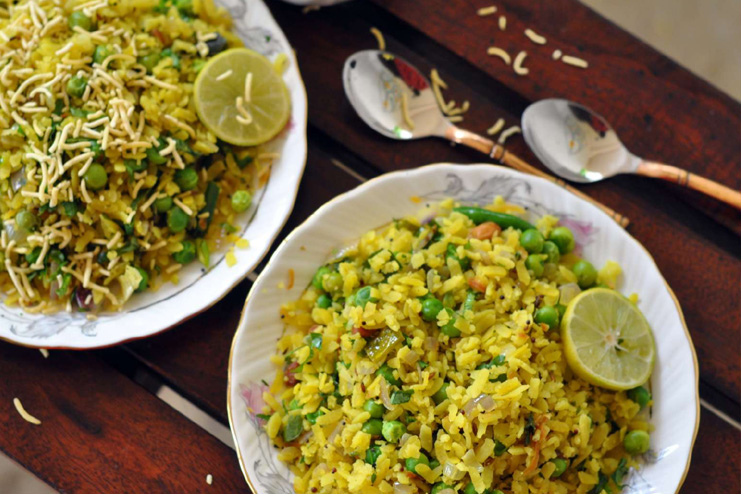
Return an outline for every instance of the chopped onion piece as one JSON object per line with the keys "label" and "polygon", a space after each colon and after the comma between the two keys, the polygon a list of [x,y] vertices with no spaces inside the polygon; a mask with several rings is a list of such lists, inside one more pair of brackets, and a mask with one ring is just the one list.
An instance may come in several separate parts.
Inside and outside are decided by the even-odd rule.
{"label": "chopped onion piece", "polygon": [[404,355],[403,360],[406,364],[413,365],[418,361],[420,357],[419,356],[416,351],[412,350],[411,350]]}
{"label": "chopped onion piece", "polygon": [[431,269],[427,272],[426,279],[427,283],[427,287],[431,294],[435,275],[437,274],[437,273],[435,269]]}
{"label": "chopped onion piece", "polygon": [[414,493],[414,489],[413,487],[408,485],[404,485],[398,482],[394,482],[394,494],[412,494]]}
{"label": "chopped onion piece", "polygon": [[11,185],[13,192],[17,192],[20,189],[27,183],[27,179],[25,175],[25,165],[22,168],[12,173],[10,176]]}
{"label": "chopped onion piece", "polygon": [[559,289],[560,294],[559,303],[566,305],[581,292],[580,287],[575,283],[567,283],[569,284],[562,285]]}
{"label": "chopped onion piece", "polygon": [[495,403],[492,397],[484,393],[482,393],[477,397],[468,401],[462,410],[466,415],[470,415],[477,405],[481,405],[482,409],[486,412],[493,410],[495,407]]}
{"label": "chopped onion piece", "polygon": [[388,386],[385,378],[382,378],[380,382],[380,396],[383,404],[385,408],[393,411],[394,407],[391,402],[388,390]]}
{"label": "chopped onion piece", "polygon": [[429,336],[425,339],[424,345],[424,349],[429,351],[438,349],[439,342],[438,341],[435,337]]}
{"label": "chopped onion piece", "polygon": [[456,481],[462,479],[466,474],[466,472],[458,469],[454,464],[447,460],[443,468],[443,476]]}

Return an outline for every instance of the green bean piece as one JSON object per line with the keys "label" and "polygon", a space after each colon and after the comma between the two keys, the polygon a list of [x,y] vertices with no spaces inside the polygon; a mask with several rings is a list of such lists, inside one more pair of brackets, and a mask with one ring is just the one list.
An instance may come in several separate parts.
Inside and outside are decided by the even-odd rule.
{"label": "green bean piece", "polygon": [[406,428],[403,423],[399,421],[393,420],[395,421],[384,421],[382,425],[382,435],[387,442],[394,443],[398,442],[402,435],[406,432]]}
{"label": "green bean piece", "polygon": [[196,247],[197,257],[199,261],[204,267],[209,268],[210,266],[210,249],[206,240],[198,237],[195,241]]}
{"label": "green bean piece", "polygon": [[330,307],[332,305],[332,301],[331,297],[326,294],[321,294],[317,299],[316,305],[321,308],[325,309]]}
{"label": "green bean piece", "polygon": [[568,462],[565,459],[557,458],[551,461],[555,466],[555,471],[551,474],[551,478],[557,478],[561,476],[566,470],[568,466]]}
{"label": "green bean piece", "polygon": [[400,385],[401,381],[399,379],[395,378],[393,373],[393,369],[386,364],[384,364],[376,371],[376,375],[381,375],[386,380],[388,384],[393,385]]}
{"label": "green bean piece", "polygon": [[435,404],[438,405],[444,401],[448,398],[447,391],[448,386],[449,387],[449,383],[445,382],[431,397]]}
{"label": "green bean piece", "polygon": [[373,436],[381,436],[383,421],[380,419],[372,418],[365,422],[360,430]]}
{"label": "green bean piece", "polygon": [[442,302],[435,298],[427,298],[422,303],[422,308],[421,313],[424,320],[429,322],[436,321],[437,316],[440,311],[444,309]]}
{"label": "green bean piece", "polygon": [[155,200],[154,205],[155,210],[160,213],[165,213],[170,210],[173,206],[173,199],[167,195],[166,197],[162,197]]}
{"label": "green bean piece", "polygon": [[495,223],[504,229],[511,227],[518,230],[526,230],[535,228],[532,224],[516,216],[490,211],[483,208],[475,207],[458,207],[453,210],[460,213],[468,217],[477,225],[490,221]]}
{"label": "green bean piece", "polygon": [[555,243],[559,250],[560,254],[566,254],[572,251],[575,246],[575,242],[573,234],[569,228],[561,226],[553,229],[550,233],[548,239],[554,243]]}
{"label": "green bean piece", "polygon": [[523,231],[520,237],[520,244],[528,253],[533,254],[537,254],[543,251],[544,237],[538,230],[533,228]]}
{"label": "green bean piece", "polygon": [[106,186],[108,179],[108,175],[104,167],[97,163],[93,163],[88,168],[83,177],[87,187],[93,190],[99,190]]}
{"label": "green bean piece", "polygon": [[234,211],[238,213],[244,212],[250,207],[252,200],[252,195],[248,191],[244,190],[238,190],[232,195],[231,202],[231,206]]}
{"label": "green bean piece", "polygon": [[380,446],[371,446],[366,452],[365,462],[369,464],[375,466],[378,458],[381,456],[382,452]]}
{"label": "green bean piece", "polygon": [[646,431],[640,430],[632,430],[625,435],[623,443],[626,451],[627,452],[632,455],[636,455],[645,453],[649,449],[650,441],[649,435]]}
{"label": "green bean piece", "polygon": [[195,243],[189,240],[185,240],[181,243],[182,247],[182,250],[173,253],[172,258],[177,262],[181,264],[187,264],[195,260],[196,256],[196,248]]}
{"label": "green bean piece", "polygon": [[206,218],[199,218],[196,224],[196,228],[193,230],[192,234],[197,237],[201,237],[205,236],[213,220],[216,206],[220,192],[220,187],[213,182],[208,182],[206,189],[205,196],[206,205],[199,211],[199,217],[205,213],[209,213]]}
{"label": "green bean piece", "polygon": [[641,409],[645,408],[651,400],[651,394],[646,388],[642,386],[638,386],[638,387],[628,390],[627,393],[628,398],[633,401],[639,405]]}
{"label": "green bean piece", "polygon": [[169,228],[172,233],[178,233],[184,231],[190,221],[190,217],[179,207],[173,207],[168,211],[167,216],[167,223]]}
{"label": "green bean piece", "polygon": [[384,406],[378,403],[373,400],[369,399],[364,404],[363,409],[370,414],[371,418],[377,419],[382,418],[385,412]]}
{"label": "green bean piece", "polygon": [[430,463],[429,460],[425,454],[420,452],[419,457],[415,458],[407,458],[405,461],[405,466],[406,470],[417,474],[416,470],[417,466],[421,465],[425,465],[429,467]]}
{"label": "green bean piece", "polygon": [[69,28],[73,30],[76,27],[80,27],[87,31],[91,31],[94,29],[95,25],[92,19],[86,15],[81,11],[74,11],[69,15],[68,20],[68,24]]}
{"label": "green bean piece", "polygon": [[34,214],[27,210],[20,210],[15,217],[15,222],[17,227],[27,232],[33,231],[36,227],[37,223],[37,219]]}
{"label": "green bean piece", "polygon": [[536,310],[534,317],[535,322],[539,324],[546,324],[549,330],[557,328],[559,323],[559,316],[558,311],[555,307],[551,306],[545,306]]}
{"label": "green bean piece", "polygon": [[543,247],[542,252],[546,256],[546,262],[551,263],[557,264],[560,259],[560,251],[557,245],[553,241],[548,240],[543,243]]}
{"label": "green bean piece", "polygon": [[579,260],[572,266],[572,271],[577,278],[577,281],[580,288],[585,289],[589,288],[595,283],[597,276],[597,271],[591,263],[585,260]]}
{"label": "green bean piece", "polygon": [[297,413],[295,413],[288,416],[283,432],[283,437],[284,441],[288,442],[292,442],[300,436],[303,431],[303,419],[301,415]]}
{"label": "green bean piece", "polygon": [[198,181],[198,174],[193,167],[189,167],[184,169],[179,170],[175,173],[174,178],[175,183],[179,186],[181,190],[185,191],[189,191],[195,189],[197,185]]}

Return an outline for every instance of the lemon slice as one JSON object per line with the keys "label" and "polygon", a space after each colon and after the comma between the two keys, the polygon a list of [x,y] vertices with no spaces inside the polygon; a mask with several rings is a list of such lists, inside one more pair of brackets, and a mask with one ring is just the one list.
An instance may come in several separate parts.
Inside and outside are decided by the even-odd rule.
{"label": "lemon slice", "polygon": [[196,78],[194,92],[194,101],[198,115],[203,124],[220,139],[230,144],[241,146],[256,146],[271,139],[283,129],[290,115],[290,99],[288,89],[270,61],[259,53],[245,48],[234,48],[226,51],[214,57],[205,64]]}
{"label": "lemon slice", "polygon": [[643,384],[650,378],[655,362],[655,346],[652,331],[645,317],[635,305],[620,294],[610,289],[598,288],[582,292],[570,302],[562,320],[561,329],[566,359],[575,374],[591,384],[614,390],[627,390]]}

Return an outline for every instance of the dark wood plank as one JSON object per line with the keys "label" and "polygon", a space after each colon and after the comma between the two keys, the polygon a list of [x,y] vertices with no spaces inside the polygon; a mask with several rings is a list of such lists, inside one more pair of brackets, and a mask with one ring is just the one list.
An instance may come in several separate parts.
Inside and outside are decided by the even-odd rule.
{"label": "dark wood plank", "polygon": [[[173,330],[154,337],[128,344],[124,347],[145,365],[206,411],[223,422],[227,423],[225,390],[229,355],[232,338],[237,327],[245,299],[251,283],[245,280],[214,307]],[[320,206],[335,196],[358,185],[359,181],[331,164],[330,157],[311,145],[307,168],[300,187],[295,209],[288,222],[274,245],[278,245],[282,239]]]}
{"label": "dark wood plank", "polygon": [[[209,492],[249,493],[233,451],[218,440],[90,353],[54,351],[47,360],[36,350],[20,348],[2,342],[0,346],[0,373],[3,377],[0,392],[0,449],[38,477],[62,493],[87,494],[136,492],[172,494]],[[42,421],[42,425],[33,425],[24,421],[14,408],[12,399],[19,398],[27,410]],[[206,485],[206,474],[213,474],[213,486]],[[219,387],[223,395],[223,378]]]}
{"label": "dark wood plank", "polygon": [[[741,379],[741,366],[737,350],[741,344],[741,334],[730,329],[741,327],[741,309],[737,302],[741,297],[741,267],[738,238],[683,201],[663,184],[638,177],[617,177],[611,181],[587,186],[581,189],[633,220],[630,231],[651,253],[682,305],[700,359],[701,379],[718,389],[737,403],[741,401],[738,384]],[[380,19],[376,11],[361,2],[354,2],[305,15],[299,9],[272,1],[271,7],[295,46],[309,95],[311,124],[375,167],[377,172],[408,168],[439,161],[468,162],[485,161],[484,157],[469,150],[453,147],[440,140],[423,140],[411,142],[394,142],[377,135],[360,121],[344,97],[341,85],[341,73],[344,60],[355,51],[375,47],[375,42],[368,32],[370,24],[394,23]],[[500,116],[504,116],[510,125],[515,123],[527,100],[507,90],[478,69],[457,63],[454,72],[438,67],[452,89],[449,97],[458,101],[469,99],[472,105],[463,126],[482,132]],[[429,60],[450,60],[442,48],[425,41],[407,42],[413,47],[423,47],[426,51],[420,54],[395,40],[395,32],[386,34],[389,49],[403,55],[422,68],[429,68]],[[738,175],[738,155],[718,150],[727,159],[727,170],[713,168],[714,178],[733,175],[732,184]],[[709,96],[692,103],[704,111],[725,105],[734,108],[722,95],[716,94],[714,99]],[[521,138],[511,140],[511,149],[533,164],[538,164]],[[720,119],[733,129],[738,129],[738,121],[731,111],[716,109]],[[705,117],[700,115],[696,123],[690,116],[682,116],[679,129],[686,125],[705,126]],[[664,91],[656,79],[651,86],[658,100]],[[384,4],[385,9],[406,11],[403,6],[414,2],[398,2],[400,7]],[[663,138],[669,122],[664,122],[658,138]],[[429,8],[423,18],[437,15]],[[676,91],[690,86],[690,82],[683,82]],[[598,92],[589,96],[603,102]],[[504,102],[499,95],[502,91],[507,98]],[[406,40],[414,37],[407,33]]]}
{"label": "dark wood plank", "polygon": [[[376,4],[423,32],[461,57],[532,101],[548,97],[566,97],[595,108],[613,124],[628,148],[640,156],[671,163],[737,188],[741,187],[741,155],[738,151],[738,133],[741,126],[741,107],[739,103],[575,0],[561,0],[523,4],[515,0],[498,1],[499,13],[507,17],[507,29],[501,32],[496,25],[497,16],[483,18],[476,15],[476,8],[488,3],[484,1],[417,0],[402,2],[391,0],[373,0]],[[740,222],[737,212],[677,187],[660,184],[661,188],[679,196],[694,205],[701,203],[705,209],[729,222]],[[484,50],[493,44],[503,48],[514,57],[521,49],[529,53],[525,64],[531,72],[526,76],[519,76],[499,59],[487,56]],[[584,70],[553,61],[551,55],[555,49],[589,60],[590,68]],[[548,43],[543,46],[534,45],[522,34],[527,27],[547,37]]]}
{"label": "dark wood plank", "polygon": [[724,493],[736,493],[741,492],[741,468],[739,452],[741,448],[741,432],[710,412],[702,408],[699,434],[693,450],[692,461],[686,480],[681,492],[686,494],[703,492]]}

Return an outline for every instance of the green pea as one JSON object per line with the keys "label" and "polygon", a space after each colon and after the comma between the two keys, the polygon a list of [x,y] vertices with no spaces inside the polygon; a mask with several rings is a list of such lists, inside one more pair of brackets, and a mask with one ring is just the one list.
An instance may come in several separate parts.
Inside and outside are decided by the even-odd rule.
{"label": "green pea", "polygon": [[94,27],[94,23],[92,19],[86,15],[81,11],[74,11],[69,15],[68,20],[68,25],[71,30],[78,26],[87,31],[91,31]]}
{"label": "green pea", "polygon": [[135,292],[139,293],[144,291],[148,287],[149,281],[149,276],[147,272],[148,271],[146,271],[140,267],[135,267],[135,268],[139,273],[141,275],[142,279],[135,291]]}
{"label": "green pea", "polygon": [[178,233],[184,230],[187,226],[189,222],[190,218],[180,207],[173,207],[168,211],[167,216],[167,223],[169,228],[172,233]]}
{"label": "green pea", "polygon": [[549,240],[543,243],[543,248],[542,253],[547,256],[546,262],[557,264],[560,259],[560,251],[557,245],[553,242]]}
{"label": "green pea", "polygon": [[420,456],[417,458],[406,458],[405,463],[406,470],[411,471],[409,472],[417,473],[416,470],[417,466],[421,465],[425,465],[429,467],[430,462],[426,455],[420,452]]}
{"label": "green pea", "polygon": [[15,218],[15,222],[17,227],[28,232],[33,231],[36,227],[37,223],[37,219],[34,214],[27,210],[21,210],[16,214]]}
{"label": "green pea", "polygon": [[94,63],[101,65],[109,56],[113,54],[112,50],[106,45],[98,45],[95,49],[93,56]]}
{"label": "green pea", "polygon": [[161,144],[158,146],[154,146],[147,148],[146,152],[147,160],[151,163],[155,165],[160,165],[165,163],[169,160],[166,157],[162,156],[160,152],[165,147]]}
{"label": "green pea", "polygon": [[321,266],[317,271],[314,276],[312,280],[312,285],[318,290],[323,290],[323,280],[324,276],[330,273],[331,269],[326,266]]}
{"label": "green pea", "polygon": [[454,488],[450,485],[446,484],[443,482],[436,482],[432,487],[430,494],[437,494],[441,491],[447,489],[452,489]]}
{"label": "green pea", "polygon": [[444,309],[442,302],[437,299],[433,298],[428,298],[423,301],[421,313],[424,320],[429,322],[436,321],[437,316],[440,311]]}
{"label": "green pea", "polygon": [[381,456],[382,452],[380,446],[373,446],[367,450],[365,460],[369,464],[375,466],[378,458]]}
{"label": "green pea", "polygon": [[162,197],[155,200],[154,205],[156,211],[160,213],[164,213],[170,210],[173,206],[173,199],[167,195],[166,197]]}
{"label": "green pea", "polygon": [[562,304],[559,303],[555,306],[558,312],[559,316],[559,320],[562,320],[566,310],[566,306]]}
{"label": "green pea", "polygon": [[530,229],[523,231],[520,237],[520,245],[529,253],[539,253],[543,251],[544,238],[542,234],[536,229]]}
{"label": "green pea", "polygon": [[463,493],[464,494],[477,494],[477,492],[473,484],[469,482],[467,486],[464,488]]}
{"label": "green pea", "polygon": [[637,387],[627,391],[627,395],[629,399],[635,402],[639,405],[641,409],[647,406],[651,400],[651,394],[646,388],[642,386]]}
{"label": "green pea", "polygon": [[108,179],[108,175],[104,167],[97,163],[93,163],[88,168],[83,177],[87,187],[93,190],[99,190],[106,186]]}
{"label": "green pea", "polygon": [[328,292],[332,293],[340,291],[343,287],[344,281],[342,275],[338,272],[332,271],[323,278],[322,285],[323,289]]}
{"label": "green pea", "polygon": [[548,327],[548,329],[554,329],[558,327],[559,320],[559,316],[558,311],[555,307],[551,306],[545,306],[536,310],[534,317],[535,322],[539,324],[546,324]]}
{"label": "green pea", "polygon": [[385,410],[384,406],[378,403],[373,400],[369,399],[364,404],[363,409],[370,414],[371,418],[378,419],[383,417]]}
{"label": "green pea", "polygon": [[431,397],[437,406],[438,405],[447,399],[448,399],[447,390],[450,384],[450,383],[445,382]]}
{"label": "green pea", "polygon": [[83,77],[73,76],[68,81],[66,86],[66,90],[69,95],[75,97],[79,98],[83,96],[85,89],[87,85],[87,79]]}
{"label": "green pea", "polygon": [[569,228],[561,226],[552,230],[549,235],[549,240],[553,242],[558,248],[561,255],[566,254],[572,251],[575,246],[575,242],[573,234]]}
{"label": "green pea", "polygon": [[146,68],[147,73],[151,74],[153,70],[157,65],[160,59],[160,51],[154,51],[144,55],[143,55],[138,58],[138,62]]}
{"label": "green pea", "polygon": [[393,420],[395,421],[384,421],[382,425],[382,435],[386,441],[392,443],[396,443],[406,431],[404,424],[399,421]]}
{"label": "green pea", "polygon": [[565,459],[557,458],[551,461],[555,466],[555,471],[551,474],[551,478],[556,478],[561,476],[566,470],[568,466],[568,462]]}
{"label": "green pea", "polygon": [[592,264],[584,260],[578,260],[571,269],[577,278],[577,281],[580,288],[585,289],[589,288],[595,283],[597,276],[597,271]]}
{"label": "green pea", "polygon": [[525,261],[525,266],[528,270],[532,272],[536,278],[542,276],[544,272],[543,257],[544,256],[533,254],[529,255]]}
{"label": "green pea", "polygon": [[321,308],[325,309],[328,308],[332,305],[332,299],[326,294],[321,294],[317,299],[316,305]]}
{"label": "green pea", "polygon": [[172,256],[175,261],[181,264],[187,264],[195,260],[196,256],[196,248],[195,243],[189,240],[186,240],[181,243],[182,247],[182,250],[175,252]]}
{"label": "green pea", "polygon": [[250,207],[252,200],[252,195],[248,191],[244,190],[238,190],[232,195],[231,202],[231,206],[234,211],[238,213],[244,212]]}
{"label": "green pea", "polygon": [[198,175],[195,169],[190,167],[176,171],[174,176],[174,180],[181,190],[185,191],[189,191],[195,189],[197,185],[198,181]]}
{"label": "green pea", "polygon": [[380,419],[372,418],[365,422],[360,430],[373,436],[381,436],[383,421]]}
{"label": "green pea", "polygon": [[393,385],[397,385],[402,384],[400,380],[394,377],[393,369],[386,364],[383,364],[376,372],[377,375],[383,376],[387,383]]}
{"label": "green pea", "polygon": [[446,313],[449,315],[449,319],[447,323],[440,327],[440,331],[444,334],[451,338],[460,337],[461,333],[459,329],[455,327],[456,320],[455,313],[450,308],[445,308]]}
{"label": "green pea", "polygon": [[643,454],[649,449],[650,438],[648,432],[641,430],[634,430],[629,432],[628,432],[624,438],[624,447],[627,452],[632,455]]}

